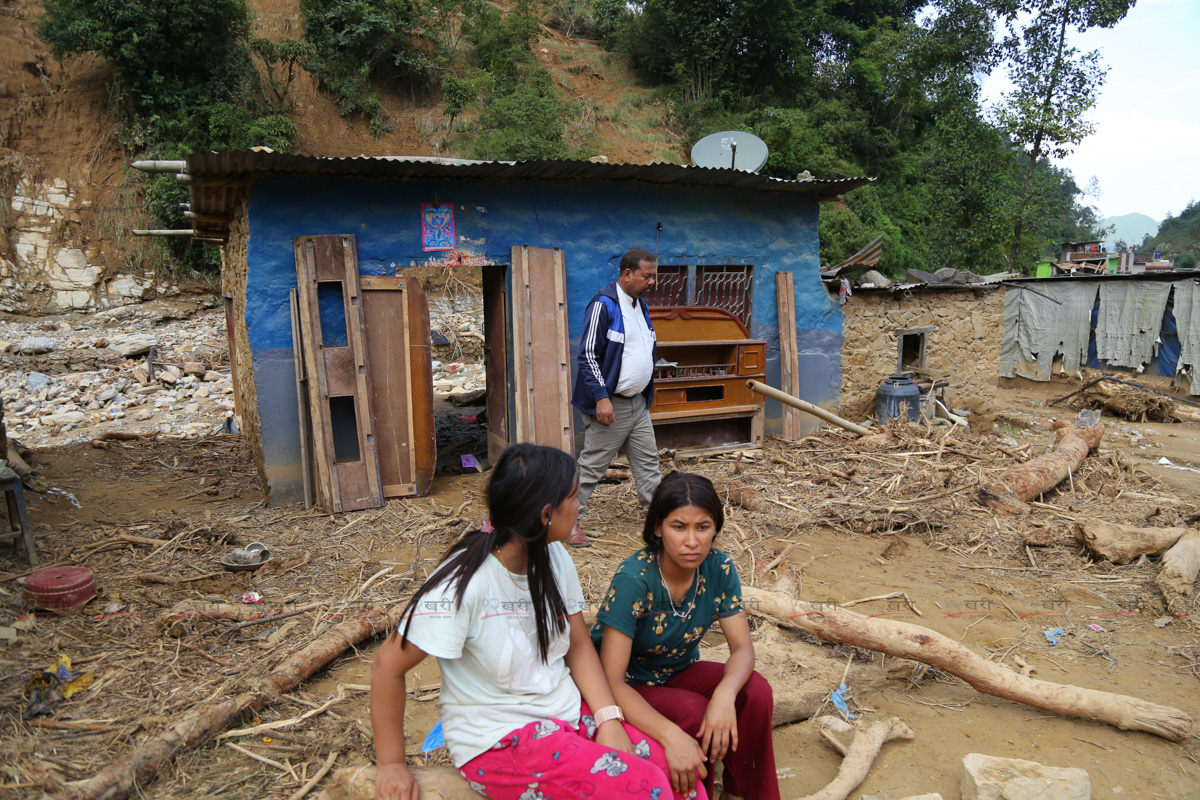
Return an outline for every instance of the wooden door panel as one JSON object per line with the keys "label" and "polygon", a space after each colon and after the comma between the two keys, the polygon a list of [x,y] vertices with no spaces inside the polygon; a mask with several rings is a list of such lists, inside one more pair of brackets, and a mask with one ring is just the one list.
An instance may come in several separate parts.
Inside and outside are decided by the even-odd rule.
{"label": "wooden door panel", "polygon": [[510,442],[528,442],[558,447],[570,453],[574,452],[573,416],[570,400],[570,362],[565,291],[565,256],[560,249],[522,247],[512,247],[512,320],[514,405],[510,419]]}
{"label": "wooden door panel", "polygon": [[[370,375],[365,344],[355,236],[350,235],[296,236],[294,245],[297,274],[297,296],[306,375],[309,386],[317,483],[323,505],[332,513],[381,506],[382,499],[370,402]],[[337,295],[318,291],[321,283],[339,284]],[[323,324],[337,326],[338,336],[323,337]],[[353,437],[354,448],[343,438],[335,441],[334,428]],[[340,325],[345,322],[345,344],[341,344]],[[336,346],[322,344],[328,337]],[[340,300],[341,318],[336,313]]]}
{"label": "wooden door panel", "polygon": [[382,490],[385,498],[426,494],[431,486],[436,460],[436,441],[433,414],[430,328],[427,301],[418,281],[412,277],[365,276],[360,279],[367,353],[371,368],[371,396]]}

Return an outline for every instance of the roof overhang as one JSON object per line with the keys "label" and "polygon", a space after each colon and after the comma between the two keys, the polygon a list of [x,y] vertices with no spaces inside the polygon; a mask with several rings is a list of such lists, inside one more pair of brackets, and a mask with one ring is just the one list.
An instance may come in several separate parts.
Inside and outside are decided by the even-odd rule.
{"label": "roof overhang", "polygon": [[584,161],[485,161],[417,156],[370,156],[338,158],[284,154],[254,150],[191,154],[182,162],[138,162],[171,166],[148,170],[175,172],[177,182],[189,189],[190,208],[186,213],[196,237],[225,240],[236,207],[255,178],[274,174],[405,179],[454,179],[508,181],[561,181],[582,180],[721,187],[767,192],[807,194],[819,201],[834,200],[849,191],[874,181],[869,177],[826,180],[808,177],[791,181],[746,171],[667,164],[615,164]]}

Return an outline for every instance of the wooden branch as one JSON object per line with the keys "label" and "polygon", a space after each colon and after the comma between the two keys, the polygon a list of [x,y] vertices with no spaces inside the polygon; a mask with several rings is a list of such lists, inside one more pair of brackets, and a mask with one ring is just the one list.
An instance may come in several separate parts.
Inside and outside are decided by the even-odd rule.
{"label": "wooden branch", "polygon": [[751,511],[762,513],[768,512],[769,508],[759,493],[755,490],[735,481],[718,481],[714,487],[722,498],[728,503],[738,505]]}
{"label": "wooden branch", "polygon": [[1200,531],[1190,530],[1179,539],[1163,556],[1161,569],[1156,579],[1156,583],[1163,595],[1169,610],[1174,614],[1182,614],[1185,610],[1182,598],[1190,596],[1200,570]]}
{"label": "wooden branch", "polygon": [[921,662],[959,677],[980,692],[1061,714],[1098,720],[1125,730],[1142,730],[1177,742],[1189,735],[1193,724],[1191,716],[1177,709],[1148,702],[1137,698],[1024,677],[977,655],[967,647],[927,628],[894,620],[866,617],[831,605],[792,600],[783,595],[743,585],[743,597],[747,610],[769,616],[778,623],[803,630],[829,641],[847,644]]}
{"label": "wooden branch", "polygon": [[324,602],[314,602],[299,607],[283,610],[273,614],[262,606],[257,604],[233,604],[196,601],[184,601],[156,615],[156,625],[158,629],[165,630],[172,635],[182,635],[182,623],[197,617],[232,620],[242,622],[250,622],[264,620],[268,617],[279,618],[290,616],[324,606]]}
{"label": "wooden branch", "polygon": [[1100,423],[1090,428],[1059,427],[1054,448],[1051,452],[1009,469],[995,480],[982,483],[979,489],[979,501],[990,508],[1014,516],[1024,514],[1028,509],[1025,504],[1052,489],[1079,469],[1090,451],[1098,447],[1106,426]]}
{"label": "wooden branch", "polygon": [[1081,541],[1093,555],[1118,564],[1127,564],[1142,555],[1159,555],[1170,549],[1187,531],[1187,527],[1142,528],[1097,520],[1083,520],[1076,523],[1076,530]]}
{"label": "wooden branch", "polygon": [[315,775],[311,778],[299,789],[288,798],[288,800],[300,800],[329,772],[339,755],[338,751],[331,752],[325,762]]}
{"label": "wooden branch", "polygon": [[205,703],[194,708],[170,727],[140,744],[90,778],[63,784],[51,777],[42,785],[46,796],[55,800],[121,800],[152,781],[160,770],[182,750],[203,745],[246,712],[260,710],[300,684],[339,655],[369,636],[395,628],[404,606],[397,605],[386,614],[375,612],[352,618],[334,627],[292,656],[275,671],[258,680],[256,684],[231,697]]}
{"label": "wooden branch", "polygon": [[[411,770],[420,788],[420,800],[478,800],[482,796],[470,789],[456,769],[449,767],[427,767],[413,766]],[[336,771],[328,786],[318,795],[317,800],[374,800],[376,796],[375,784],[376,768],[373,764],[352,768],[347,768]]]}
{"label": "wooden branch", "polygon": [[[806,796],[800,800],[845,800],[865,779],[883,744],[896,739],[910,740],[914,738],[914,732],[897,717],[878,721],[868,727],[856,727],[835,717],[824,716],[819,719],[821,735],[842,754],[843,759],[836,777],[822,790]],[[835,734],[853,737],[848,747],[836,738]]]}

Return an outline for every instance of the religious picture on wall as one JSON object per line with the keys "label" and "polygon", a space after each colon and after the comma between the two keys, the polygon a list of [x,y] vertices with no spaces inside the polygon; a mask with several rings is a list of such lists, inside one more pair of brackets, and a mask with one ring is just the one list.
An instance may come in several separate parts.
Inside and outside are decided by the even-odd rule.
{"label": "religious picture on wall", "polygon": [[453,210],[453,204],[448,204],[421,203],[421,224],[423,249],[427,252],[452,250],[455,245],[455,232]]}

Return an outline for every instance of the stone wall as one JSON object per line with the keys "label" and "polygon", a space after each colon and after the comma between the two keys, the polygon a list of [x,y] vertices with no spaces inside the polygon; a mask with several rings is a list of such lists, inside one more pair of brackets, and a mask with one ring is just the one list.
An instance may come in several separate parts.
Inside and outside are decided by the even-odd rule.
{"label": "stone wall", "polygon": [[80,230],[87,225],[82,215],[92,210],[90,202],[82,197],[61,177],[39,180],[25,174],[16,181],[5,218],[11,248],[0,254],[0,311],[19,313],[48,313],[105,309],[181,293],[178,286],[157,281],[150,275],[119,273],[120,265],[114,263],[110,253],[101,253],[96,242],[89,242]]}
{"label": "stone wall", "polygon": [[937,330],[927,335],[926,368],[936,378],[951,381],[945,395],[952,404],[967,408],[994,398],[999,379],[998,374],[1003,315],[1004,291],[998,288],[899,292],[858,290],[842,309],[844,317],[843,369],[840,404],[843,414],[854,421],[873,415],[875,394],[879,383],[897,370],[899,330],[935,326]]}

